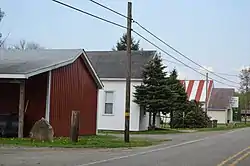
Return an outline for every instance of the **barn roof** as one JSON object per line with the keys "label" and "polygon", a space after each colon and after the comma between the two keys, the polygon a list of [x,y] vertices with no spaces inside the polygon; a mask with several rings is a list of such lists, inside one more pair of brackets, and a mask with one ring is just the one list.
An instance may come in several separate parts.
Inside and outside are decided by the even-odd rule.
{"label": "barn roof", "polygon": [[[206,81],[204,80],[180,80],[180,82],[184,85],[189,101],[194,100],[198,101],[199,102],[205,102],[206,100]],[[208,99],[208,102],[211,97],[211,92],[213,88],[214,84],[213,85],[213,80],[208,80],[208,96],[207,101]]]}
{"label": "barn roof", "polygon": [[[126,72],[127,56],[126,51],[86,51],[87,55],[89,58],[98,75],[101,79],[106,78],[126,78]],[[145,64],[155,56],[157,52],[155,51],[132,51],[132,66],[131,77],[135,79],[141,79],[142,77],[142,71]]]}
{"label": "barn roof", "polygon": [[208,109],[225,109],[230,105],[231,97],[233,97],[234,93],[234,89],[230,88],[214,88],[212,91],[211,98],[208,105]]}
{"label": "barn roof", "polygon": [[45,72],[53,70],[57,68],[65,66],[74,62],[78,57],[82,56],[84,61],[91,73],[96,82],[99,87],[103,87],[103,86],[100,80],[92,66],[91,63],[86,55],[85,51],[82,49],[50,49],[28,50],[6,50],[0,49],[0,78],[26,79],[32,76]]}

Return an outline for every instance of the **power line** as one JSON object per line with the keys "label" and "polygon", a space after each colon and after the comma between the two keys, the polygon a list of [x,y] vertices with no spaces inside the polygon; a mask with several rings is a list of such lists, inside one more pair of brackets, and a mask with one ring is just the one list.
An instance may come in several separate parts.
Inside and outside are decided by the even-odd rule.
{"label": "power line", "polygon": [[217,72],[215,73],[227,76],[238,77],[240,76],[235,74],[230,74]]}
{"label": "power line", "polygon": [[[52,0],[52,1],[77,11],[88,15],[98,19],[109,23],[125,29],[126,29],[128,28],[124,26],[109,20],[103,18],[90,13],[77,8],[72,6],[56,0]],[[133,30],[132,30],[133,32],[142,38],[146,41],[160,50],[166,54],[171,57],[185,66],[202,75],[204,76],[206,75],[198,71],[194,68],[184,63],[176,58],[172,55],[155,44],[149,40],[139,33]],[[211,79],[219,83],[229,86],[238,88],[238,87],[224,83],[213,78],[209,77],[209,79]]]}
{"label": "power line", "polygon": [[140,24],[139,23],[135,21],[135,23],[147,32],[160,41],[164,44],[166,45],[173,50],[185,58],[197,65],[203,69],[220,78],[230,82],[233,83],[238,84],[237,82],[233,81],[232,81],[217,74],[207,69],[198,63],[194,61],[188,57],[186,56],[182,53],[170,45],[168,44],[164,41],[155,35]]}
{"label": "power line", "polygon": [[[204,76],[206,76],[206,74],[204,74],[198,71],[194,68],[186,64],[179,60],[169,53],[164,50],[163,49],[152,42],[139,33],[133,30],[133,32],[142,38],[146,41],[160,50],[172,58],[179,62],[185,66],[198,73]],[[227,84],[222,82],[210,77],[208,77],[208,78],[213,80],[219,83],[229,86],[237,88],[239,88],[239,87],[232,85]]]}
{"label": "power line", "polygon": [[126,29],[128,28],[122,25],[109,20],[103,18],[90,13],[82,10],[80,9],[67,4],[56,0],[52,0],[52,1],[64,6],[65,6],[72,9],[77,11],[88,15],[94,17],[98,19],[109,23],[125,29]]}
{"label": "power line", "polygon": [[[221,75],[222,75],[234,77],[237,77],[238,79],[239,76],[235,74],[231,74],[218,72],[213,72]],[[166,59],[163,58],[163,60],[168,62],[171,63],[178,65],[182,65],[183,67],[183,65],[177,62]],[[195,68],[193,69],[200,70],[199,68]]]}
{"label": "power line", "polygon": [[[219,75],[214,72],[207,69],[198,63],[194,61],[190,58],[186,56],[182,53],[173,47],[169,44],[164,41],[151,32],[146,28],[143,26],[137,21],[132,19],[133,21],[133,23],[135,23],[141,28],[157,39],[164,44],[179,54],[193,63],[197,65],[203,69],[216,76],[222,79],[230,82],[236,84],[240,84],[236,82],[228,79]],[[89,0],[92,2],[112,12],[122,17],[126,18],[128,17],[123,14],[112,9],[111,8],[104,5],[100,3],[93,0]],[[222,74],[220,75],[224,75],[226,74]]]}
{"label": "power line", "polygon": [[[112,12],[125,18],[127,18],[127,16],[110,8],[96,1],[92,0],[90,0],[91,2],[96,4]],[[132,20],[133,20],[133,19],[132,18]]]}

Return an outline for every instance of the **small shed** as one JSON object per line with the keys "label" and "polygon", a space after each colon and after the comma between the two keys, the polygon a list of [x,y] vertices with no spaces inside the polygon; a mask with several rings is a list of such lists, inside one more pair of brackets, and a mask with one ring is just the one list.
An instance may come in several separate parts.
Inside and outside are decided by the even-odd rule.
{"label": "small shed", "polygon": [[18,135],[19,137],[28,136],[30,130],[34,123],[43,117],[48,120],[53,127],[54,128],[55,136],[69,136],[70,130],[71,111],[76,110],[80,111],[80,135],[92,135],[96,133],[97,125],[97,108],[98,90],[102,88],[103,86],[91,64],[84,50],[80,49],[43,49],[39,50],[0,50],[0,113],[19,113],[19,122]]}
{"label": "small shed", "polygon": [[209,103],[208,104],[208,117],[209,115],[212,119],[213,120],[218,120],[218,123],[224,124],[228,122],[229,121],[230,123],[233,119],[233,112],[231,104],[231,99],[234,95],[235,90],[232,88],[213,88]]}

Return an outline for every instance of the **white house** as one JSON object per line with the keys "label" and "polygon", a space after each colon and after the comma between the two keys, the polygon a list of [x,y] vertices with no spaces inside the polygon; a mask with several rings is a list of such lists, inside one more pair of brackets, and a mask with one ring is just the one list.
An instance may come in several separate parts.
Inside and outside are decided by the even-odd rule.
{"label": "white house", "polygon": [[[125,122],[125,101],[126,79],[126,66],[127,58],[126,51],[88,51],[87,54],[91,62],[102,82],[104,86],[103,90],[99,90],[98,107],[98,126],[97,124],[99,130],[124,130]],[[130,119],[130,131],[138,131],[147,130],[148,126],[149,114],[140,109],[140,108],[137,104],[133,102],[133,92],[135,92],[134,85],[140,85],[142,81],[142,74],[143,66],[152,59],[154,58],[157,53],[156,51],[132,51],[132,68],[131,91],[131,96]],[[159,117],[157,123],[159,126]]]}
{"label": "white house", "polygon": [[[125,124],[125,101],[126,79],[126,70],[127,58],[126,51],[86,51],[87,55],[101,80],[104,86],[103,90],[99,90],[98,99],[98,113],[97,128],[100,130],[124,130]],[[133,102],[133,94],[135,91],[134,85],[140,85],[142,81],[142,71],[145,64],[151,60],[157,55],[157,51],[132,51],[132,69],[131,92],[130,122],[130,131],[138,131],[147,130],[148,126],[149,117],[148,113],[144,112],[137,104]],[[181,80],[181,82],[185,87],[187,94],[189,100],[195,100],[205,104],[206,98],[206,80]],[[221,111],[222,110],[213,110],[214,106],[213,102],[217,100],[216,95],[212,95],[212,91],[215,94],[213,80],[209,80],[208,85],[208,96],[207,100],[209,105],[208,115],[212,117],[212,119],[217,119],[219,123],[224,123],[228,118],[231,114],[226,115],[224,111],[223,117]],[[159,115],[156,119],[156,126],[159,126],[160,122],[160,118]]]}
{"label": "white house", "polygon": [[233,121],[233,111],[231,103],[232,98],[234,95],[234,89],[230,88],[213,88],[210,101],[209,100],[208,109],[208,116],[212,117],[212,119],[214,119],[218,120],[218,123],[225,124],[228,120],[229,122]]}

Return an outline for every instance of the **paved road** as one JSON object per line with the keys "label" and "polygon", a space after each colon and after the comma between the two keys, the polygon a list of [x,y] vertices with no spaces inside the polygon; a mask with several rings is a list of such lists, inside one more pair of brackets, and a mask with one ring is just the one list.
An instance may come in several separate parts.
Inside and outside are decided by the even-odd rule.
{"label": "paved road", "polygon": [[47,166],[47,165],[62,166],[125,166],[129,165],[134,166],[199,166],[222,166],[232,164],[240,166],[249,166],[250,164],[250,140],[250,128],[246,128],[228,132],[193,133],[185,134],[178,134],[159,136],[154,136],[144,135],[145,137],[166,138],[171,138],[174,140],[157,146],[145,148],[119,149],[112,150],[112,149],[93,150],[89,149],[51,149],[45,148],[41,149],[33,148],[8,148],[6,147],[0,148],[0,166],[31,166],[36,165]]}

